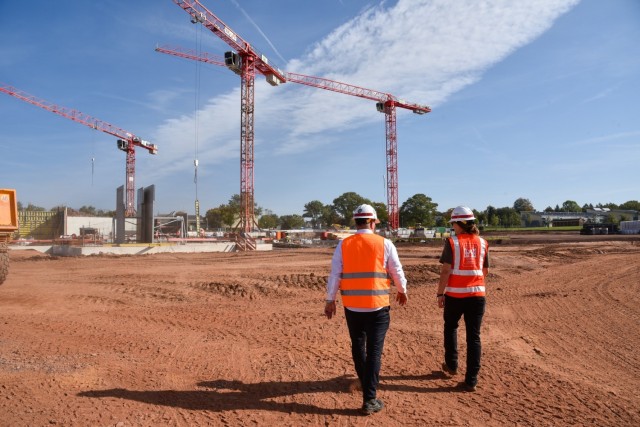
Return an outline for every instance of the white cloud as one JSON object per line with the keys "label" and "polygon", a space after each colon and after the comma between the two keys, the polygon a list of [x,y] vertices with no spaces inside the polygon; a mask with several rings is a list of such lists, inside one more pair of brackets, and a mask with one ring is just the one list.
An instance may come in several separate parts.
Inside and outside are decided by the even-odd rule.
{"label": "white cloud", "polygon": [[[433,0],[402,0],[388,8],[386,1],[365,10],[358,16],[336,29],[299,58],[288,62],[287,71],[327,78],[389,93],[411,102],[436,106],[445,102],[451,95],[482,78],[482,73],[549,29],[557,18],[577,4],[579,0],[539,0],[535,2],[514,2],[509,0],[465,1]],[[367,125],[382,120],[371,101],[287,83],[281,87],[269,88],[258,75],[255,91],[256,144],[266,144],[276,153],[289,154],[318,148],[319,144],[331,143],[338,132]],[[207,157],[212,163],[239,157],[239,89],[211,99],[199,114],[201,158]],[[166,173],[181,167],[192,167],[193,150],[184,150],[186,135],[194,135],[194,116],[190,115],[167,120],[159,129],[154,139],[162,149]]]}

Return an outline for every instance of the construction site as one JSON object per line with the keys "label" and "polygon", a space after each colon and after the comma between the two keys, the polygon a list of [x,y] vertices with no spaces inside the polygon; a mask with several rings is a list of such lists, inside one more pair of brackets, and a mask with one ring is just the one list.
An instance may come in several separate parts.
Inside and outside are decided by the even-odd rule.
{"label": "construction site", "polygon": [[10,250],[11,270],[0,290],[0,412],[4,425],[103,425],[107,426],[208,425],[381,425],[557,426],[562,425],[634,426],[640,418],[638,335],[640,303],[636,287],[640,280],[640,243],[635,236],[589,236],[599,241],[568,241],[561,236],[492,245],[492,264],[487,281],[487,309],[483,331],[483,361],[476,393],[461,393],[455,386],[458,379],[442,375],[442,314],[434,298],[438,280],[440,245],[397,245],[408,282],[408,306],[391,305],[391,326],[386,340],[378,394],[388,407],[373,418],[360,416],[361,393],[351,387],[356,379],[350,355],[350,342],[341,306],[336,319],[328,321],[322,312],[332,247],[225,253],[167,253],[132,256],[96,255],[80,257],[58,257],[31,250]]}
{"label": "construction site", "polygon": [[[465,374],[443,374],[443,313],[435,299],[441,268],[439,260],[451,227],[400,227],[399,205],[397,108],[424,116],[431,108],[387,93],[325,78],[282,71],[199,0],[173,0],[189,25],[199,25],[230,49],[220,55],[161,43],[154,50],[160,54],[227,69],[240,79],[240,209],[230,230],[208,230],[198,200],[198,158],[194,158],[194,214],[157,213],[155,185],[136,187],[136,149],[155,156],[163,148],[128,130],[0,82],[0,93],[113,137],[117,149],[125,153],[125,181],[113,191],[115,216],[78,216],[64,208],[53,212],[18,210],[19,191],[0,188],[0,426],[321,426],[636,426],[640,421],[640,334],[640,222],[637,211],[621,224],[585,224],[581,214],[529,212],[529,219],[551,225],[584,226],[580,232],[481,232],[491,250],[491,265],[486,281],[487,307],[482,328],[482,364],[477,389],[467,393],[455,385]],[[407,279],[408,305],[399,307],[391,290],[391,323],[384,348],[378,395],[387,406],[370,418],[361,415],[362,395],[353,366],[349,333],[339,298],[336,319],[328,320],[323,312],[334,247],[356,231],[343,226],[331,229],[263,230],[257,224],[255,188],[255,79],[258,75],[271,85],[301,85],[365,100],[385,119],[384,184],[388,222],[380,233],[394,241]],[[466,334],[461,326],[458,340],[464,345]],[[460,365],[465,366],[466,352],[462,351]]]}

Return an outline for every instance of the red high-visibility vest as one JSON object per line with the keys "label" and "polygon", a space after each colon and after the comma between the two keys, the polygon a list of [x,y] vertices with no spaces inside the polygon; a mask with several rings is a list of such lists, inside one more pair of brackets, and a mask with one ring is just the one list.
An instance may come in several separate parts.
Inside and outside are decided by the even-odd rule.
{"label": "red high-visibility vest", "polygon": [[342,253],[343,269],[341,275],[340,290],[344,307],[356,308],[377,308],[389,306],[390,280],[384,264],[384,237],[374,234],[363,233],[350,236],[342,241]]}
{"label": "red high-visibility vest", "polygon": [[483,270],[485,255],[488,250],[488,243],[478,235],[464,233],[459,235],[453,236],[449,239],[453,256],[451,272],[445,290],[445,294],[451,297],[462,298],[476,296],[485,296],[485,286]]}

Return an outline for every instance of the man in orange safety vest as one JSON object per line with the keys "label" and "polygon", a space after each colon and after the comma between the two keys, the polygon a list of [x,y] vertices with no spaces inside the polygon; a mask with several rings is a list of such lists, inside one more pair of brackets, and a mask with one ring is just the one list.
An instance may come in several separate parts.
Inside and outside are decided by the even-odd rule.
{"label": "man in orange safety vest", "polygon": [[356,372],[362,388],[363,398],[362,412],[368,415],[378,412],[384,407],[383,401],[377,398],[377,389],[384,341],[390,322],[390,283],[392,278],[397,289],[396,300],[403,307],[407,302],[407,282],[395,247],[390,240],[374,233],[378,220],[376,210],[368,204],[362,204],[354,211],[353,216],[356,224],[357,232],[338,243],[332,259],[332,267],[327,286],[325,314],[329,320],[336,314],[336,298],[339,290],[341,294],[347,324],[351,340],[352,354]]}

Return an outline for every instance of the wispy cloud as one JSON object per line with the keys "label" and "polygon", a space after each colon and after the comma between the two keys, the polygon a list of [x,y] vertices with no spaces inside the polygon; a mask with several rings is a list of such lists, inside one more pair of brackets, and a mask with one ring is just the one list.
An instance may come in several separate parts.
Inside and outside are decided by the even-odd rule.
{"label": "wispy cloud", "polygon": [[287,62],[275,46],[267,35],[263,31],[258,25],[240,5],[236,0],[230,0],[241,12],[247,19],[257,30],[262,36],[273,50],[283,62]]}
{"label": "wispy cloud", "polygon": [[573,142],[567,145],[574,146],[583,146],[599,144],[612,142],[631,138],[635,140],[630,143],[634,146],[638,147],[638,142],[637,140],[640,136],[640,131],[629,131],[627,132],[621,132],[612,134],[604,135],[597,137],[582,140]]}
{"label": "wispy cloud", "polygon": [[[521,47],[531,42],[551,27],[556,19],[576,5],[579,0],[542,0],[534,2],[514,2],[507,0],[490,0],[482,2],[437,0],[400,0],[391,7],[385,1],[365,10],[308,49],[307,53],[289,62],[285,68],[289,71],[318,76],[390,93],[409,101],[437,107],[459,90],[480,80],[484,72]],[[369,125],[382,119],[372,102],[335,93],[287,84],[274,88],[267,86],[258,76],[256,87],[256,141],[270,147],[272,152],[283,154],[318,149],[319,144],[330,144],[341,131]],[[199,114],[199,123],[208,124],[208,129],[201,129],[200,150],[218,159],[237,156],[239,119],[239,95],[237,89],[211,100]],[[174,147],[186,130],[193,133],[193,116],[185,116],[166,121],[154,139],[165,149],[180,157],[180,151]],[[243,11],[253,26],[258,26]],[[399,110],[399,122],[405,111]],[[236,0],[232,0],[237,7],[242,11]]]}
{"label": "wispy cloud", "polygon": [[607,97],[614,92],[617,88],[618,87],[611,87],[597,93],[591,97],[584,100],[582,103],[585,104],[589,103],[603,99]]}

